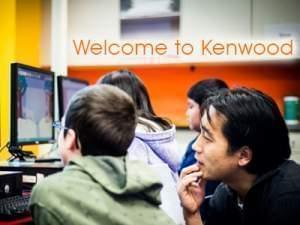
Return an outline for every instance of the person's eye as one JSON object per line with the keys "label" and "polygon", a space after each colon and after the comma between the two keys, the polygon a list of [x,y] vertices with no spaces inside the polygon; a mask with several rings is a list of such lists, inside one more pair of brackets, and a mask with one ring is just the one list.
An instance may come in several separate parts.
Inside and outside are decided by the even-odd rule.
{"label": "person's eye", "polygon": [[211,139],[204,135],[203,136],[206,141],[212,142],[211,141]]}
{"label": "person's eye", "polygon": [[201,132],[204,139],[208,142],[212,142],[211,138],[208,137],[206,132]]}

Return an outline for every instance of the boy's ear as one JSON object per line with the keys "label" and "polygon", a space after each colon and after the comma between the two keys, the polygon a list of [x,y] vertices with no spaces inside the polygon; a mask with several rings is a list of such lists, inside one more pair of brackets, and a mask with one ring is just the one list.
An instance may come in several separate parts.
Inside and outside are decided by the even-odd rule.
{"label": "boy's ear", "polygon": [[64,142],[66,148],[73,152],[79,150],[77,146],[77,137],[75,131],[72,129],[68,129],[67,132],[66,136],[63,138],[65,139]]}
{"label": "boy's ear", "polygon": [[250,162],[252,159],[253,154],[251,149],[247,146],[243,146],[239,151],[239,158],[238,162],[239,166],[242,166],[243,167],[250,163]]}

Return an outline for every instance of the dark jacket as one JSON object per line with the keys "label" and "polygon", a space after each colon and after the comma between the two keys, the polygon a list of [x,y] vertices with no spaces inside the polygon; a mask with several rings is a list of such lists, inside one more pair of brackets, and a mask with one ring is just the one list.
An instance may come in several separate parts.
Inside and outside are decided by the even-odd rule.
{"label": "dark jacket", "polygon": [[242,207],[238,205],[237,194],[226,185],[222,184],[218,186],[213,197],[210,202],[210,211],[205,225],[229,224],[227,225],[254,225],[258,224],[267,225],[299,225],[300,207],[300,166],[293,161],[287,160],[276,169],[269,172],[259,177],[247,194]]}

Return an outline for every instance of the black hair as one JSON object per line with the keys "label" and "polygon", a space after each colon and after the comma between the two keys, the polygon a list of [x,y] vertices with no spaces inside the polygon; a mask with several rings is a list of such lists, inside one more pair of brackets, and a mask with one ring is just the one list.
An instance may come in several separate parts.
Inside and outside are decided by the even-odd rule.
{"label": "black hair", "polygon": [[220,90],[223,89],[228,89],[228,85],[225,82],[225,81],[218,79],[205,79],[207,80],[202,80],[194,84],[189,90],[187,94],[188,97],[196,102],[199,106],[210,96],[215,92]]}
{"label": "black hair", "polygon": [[[114,71],[106,74],[101,77],[97,82],[97,84],[106,84],[113,85],[121,89],[131,96],[136,107],[138,116],[145,118],[156,123],[164,129],[169,129],[172,127],[170,122],[168,119],[157,116],[153,109],[148,92],[145,86],[142,81],[137,75],[130,71],[126,70],[117,70],[119,71]],[[151,130],[155,130],[149,123],[145,123],[143,120],[139,120],[139,123],[143,124],[150,128]]]}
{"label": "black hair", "polygon": [[237,89],[223,91],[207,99],[203,104],[201,110],[202,116],[205,112],[210,123],[211,119],[209,112],[209,108],[213,106],[217,112],[225,116],[225,120],[222,129],[223,134],[229,143],[229,151],[232,152],[238,151],[241,147],[246,146],[252,151],[252,159],[245,169],[250,173],[257,174],[262,174],[279,166],[284,160],[289,158],[291,153],[289,142],[288,129],[278,107],[273,99],[269,96],[255,89],[241,88],[235,88]]}

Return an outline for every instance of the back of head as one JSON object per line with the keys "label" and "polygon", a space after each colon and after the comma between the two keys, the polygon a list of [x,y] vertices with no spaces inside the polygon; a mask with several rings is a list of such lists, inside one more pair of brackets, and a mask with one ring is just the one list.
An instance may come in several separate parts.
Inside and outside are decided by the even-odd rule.
{"label": "back of head", "polygon": [[117,71],[114,71],[106,74],[100,78],[97,82],[97,84],[107,84],[115,86],[121,89],[131,96],[135,104],[137,111],[138,116],[140,116],[157,123],[159,125],[163,128],[171,128],[170,123],[166,120],[157,116],[154,111],[152,106],[148,92],[145,86],[140,78],[135,74],[127,70],[121,70]]}
{"label": "back of head", "polygon": [[208,107],[212,106],[221,114],[226,118],[222,128],[223,134],[228,141],[230,147],[229,151],[234,152],[240,149],[241,147],[246,146],[252,151],[252,159],[245,169],[250,173],[259,174],[264,173],[275,168],[279,165],[286,159],[288,159],[291,153],[289,142],[288,131],[287,127],[278,107],[273,99],[267,95],[257,90],[244,88],[237,88],[232,90],[228,90],[220,93],[207,99],[202,106],[201,112],[207,114],[209,120],[210,120]]}
{"label": "back of head", "polygon": [[130,97],[123,91],[115,87],[108,85],[95,85],[82,89],[73,96],[70,102],[65,115],[65,126],[75,131],[81,147],[81,151],[83,155],[91,155],[96,156],[100,155],[117,156],[121,156],[126,155],[127,149],[133,140],[137,119],[135,107]]}
{"label": "back of head", "polygon": [[199,106],[210,96],[215,92],[222,89],[228,89],[228,85],[222,80],[218,79],[205,79],[207,80],[202,80],[193,85],[189,90],[187,96],[188,94],[188,97],[196,102]]}
{"label": "back of head", "polygon": [[153,113],[153,110],[151,105],[150,102],[148,93],[143,83],[138,77],[138,76],[131,72],[127,70],[120,70],[118,71],[114,71],[106,74],[101,78],[97,81],[97,84],[107,84],[115,86],[121,89],[126,92],[129,96],[131,96],[136,106],[137,110],[149,111],[149,112]]}

